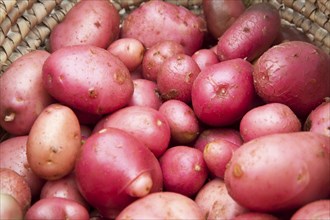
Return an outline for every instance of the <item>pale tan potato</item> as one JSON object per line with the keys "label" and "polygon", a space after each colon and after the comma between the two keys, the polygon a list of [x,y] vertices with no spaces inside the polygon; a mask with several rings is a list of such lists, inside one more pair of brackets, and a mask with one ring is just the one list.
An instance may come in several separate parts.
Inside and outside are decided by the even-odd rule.
{"label": "pale tan potato", "polygon": [[48,180],[52,180],[59,179],[68,174],[74,169],[75,161],[81,146],[81,132],[79,122],[73,111],[70,108],[60,104],[52,104],[43,111],[36,120],[32,127],[28,138],[27,147],[27,158],[31,168],[38,176]]}

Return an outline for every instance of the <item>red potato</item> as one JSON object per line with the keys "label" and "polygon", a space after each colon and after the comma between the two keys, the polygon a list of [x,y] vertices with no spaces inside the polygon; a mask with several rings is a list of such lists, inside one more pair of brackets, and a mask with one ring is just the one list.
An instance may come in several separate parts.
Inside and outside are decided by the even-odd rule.
{"label": "red potato", "polygon": [[0,193],[0,219],[6,220],[13,219],[23,219],[24,215],[22,209],[20,205],[14,197],[8,194],[6,194]]}
{"label": "red potato", "polygon": [[137,138],[125,131],[115,128],[106,128],[95,133],[88,138],[82,148],[80,155],[77,160],[75,166],[76,182],[79,190],[90,205],[99,210],[102,215],[107,218],[113,218],[124,208],[135,200],[139,198],[155,192],[161,191],[163,182],[161,169],[158,161],[149,149]]}
{"label": "red potato", "polygon": [[83,206],[77,202],[67,199],[63,198],[59,198],[53,197],[55,198],[45,198],[39,200],[30,207],[26,214],[24,218],[26,220],[34,220],[57,219],[62,219],[83,220],[89,220],[89,215],[88,210]]}
{"label": "red potato", "polygon": [[197,51],[191,56],[197,64],[201,70],[208,66],[215,64],[219,62],[217,55],[212,51],[214,50],[208,49],[201,49]]}
{"label": "red potato", "polygon": [[204,184],[208,176],[208,172],[206,164],[203,158],[203,154],[198,150],[194,148],[187,146],[174,146],[165,151],[159,160],[163,175],[164,190],[172,192],[176,192],[189,197],[193,197],[200,189]]}
{"label": "red potato", "polygon": [[27,159],[31,169],[38,176],[47,180],[55,180],[63,177],[70,173],[73,169],[75,164],[76,158],[79,153],[81,146],[81,134],[80,125],[77,118],[72,110],[66,106],[59,104],[52,104],[43,110],[43,111],[38,117],[32,127],[27,142],[27,150],[26,148]]}
{"label": "red potato", "polygon": [[249,211],[245,208],[232,199],[227,190],[224,181],[218,178],[214,178],[205,184],[199,191],[194,200],[201,209],[203,213],[204,219],[208,220],[217,219],[221,220],[222,219],[232,219],[236,216]]}
{"label": "red potato", "polygon": [[236,150],[233,155],[228,167],[225,172],[225,182],[229,193],[234,200],[252,211],[261,212],[266,212],[283,211],[298,208],[310,202],[320,199],[328,198],[330,194],[330,137],[312,132],[293,132],[268,135],[260,137],[245,143]]}
{"label": "red potato", "polygon": [[90,206],[85,199],[81,194],[77,186],[74,172],[73,172],[68,175],[60,179],[56,180],[47,181],[42,188],[40,195],[40,199],[57,197],[55,198],[63,198],[72,200],[77,202],[83,206],[88,210]]}
{"label": "red potato", "polygon": [[149,48],[147,50],[144,55],[142,62],[142,74],[143,78],[153,81],[157,81],[157,75],[162,65],[165,61],[167,59],[177,54],[181,54],[185,52],[183,47],[180,43],[170,40],[164,40],[155,44]]}
{"label": "red potato", "polygon": [[318,133],[323,134],[330,137],[330,100],[324,102],[311,111],[308,116],[304,123],[304,130]]}
{"label": "red potato", "polygon": [[300,121],[293,111],[285,104],[277,103],[271,103],[256,107],[247,112],[243,117],[240,122],[240,133],[242,137],[245,142],[249,141],[258,137],[270,134],[296,132],[301,131],[302,126]]}
{"label": "red potato", "polygon": [[0,168],[0,194],[7,194],[11,196],[16,200],[20,207],[23,213],[24,214],[30,206],[31,204],[32,197],[30,188],[24,178],[14,171],[10,169],[6,168]]}
{"label": "red potato", "polygon": [[92,45],[106,49],[110,43],[117,39],[119,37],[120,27],[119,29],[120,21],[120,17],[118,12],[112,3],[106,0],[91,1],[87,0],[83,0],[74,5],[74,7],[68,12],[63,21],[56,25],[51,32],[49,39],[50,41],[50,50],[53,52],[61,48],[68,46],[85,44]]}
{"label": "red potato", "polygon": [[217,49],[217,53],[220,61],[228,60],[238,58],[243,58],[248,61],[252,61],[257,58],[270,47],[280,31],[281,24],[279,12],[274,6],[264,1],[263,3],[253,4],[243,12],[223,34],[218,40]]}
{"label": "red potato", "polygon": [[123,210],[120,213],[116,218],[116,220],[133,219],[190,219],[204,219],[201,209],[198,206],[192,199],[181,194],[172,192],[156,192],[158,193],[153,193],[130,204]]}
{"label": "red potato", "polygon": [[106,114],[124,107],[130,100],[133,93],[133,83],[128,70],[124,64],[116,57],[106,50],[98,47],[87,45],[78,45],[60,49],[51,54],[44,64],[43,71],[43,83],[48,92],[61,103],[82,111],[94,114]]}
{"label": "red potato", "polygon": [[140,40],[146,48],[149,48],[158,42],[165,40],[172,40],[183,45],[186,54],[191,55],[196,51],[201,48],[203,42],[204,34],[206,29],[205,24],[202,19],[186,8],[167,2],[155,0],[156,1],[149,1],[142,4],[132,12],[124,18],[121,31],[121,38],[125,38],[128,37]]}
{"label": "red potato", "polygon": [[309,203],[301,207],[292,215],[291,220],[311,219],[320,219],[318,220],[326,219],[330,219],[330,201],[329,199],[325,200],[317,200]]}
{"label": "red potato", "polygon": [[202,0],[202,7],[207,25],[208,30],[214,38],[219,38],[233,23],[245,10],[245,6],[243,0]]}
{"label": "red potato", "polygon": [[43,88],[42,77],[42,67],[49,54],[47,51],[37,50],[22,56],[13,62],[10,66],[0,77],[0,113],[1,117],[0,122],[0,126],[9,133],[15,135],[27,135],[29,132],[33,123],[44,108],[53,102],[53,100],[46,90]]}
{"label": "red potato", "polygon": [[267,103],[276,102],[285,104],[292,109],[299,118],[305,118],[315,108],[322,103],[325,97],[330,97],[330,83],[329,85],[330,77],[329,70],[330,56],[319,48],[309,43],[301,41],[290,41],[274,46],[266,51],[256,62],[253,74],[255,88],[258,95]]}
{"label": "red potato", "polygon": [[165,116],[158,111],[154,109],[149,107],[137,106],[130,106],[121,109],[105,117],[94,129],[94,133],[104,128],[109,127],[118,128],[123,130],[131,134],[135,137],[141,140],[143,144],[151,150],[151,151],[157,158],[163,154],[167,148],[168,148],[171,136],[170,126]]}
{"label": "red potato", "polygon": [[192,57],[185,54],[177,54],[167,59],[162,65],[157,75],[157,85],[161,96],[163,100],[167,100],[174,99],[180,100],[186,103],[191,103],[191,91],[193,83],[196,78],[200,72],[200,68],[199,67]]}
{"label": "red potato", "polygon": [[157,110],[158,110],[162,103],[162,101],[159,94],[158,89],[156,82],[150,80],[144,79],[133,79],[134,89],[134,91],[131,99],[129,103],[128,102],[128,106],[143,106],[153,108]]}
{"label": "red potato", "polygon": [[247,212],[242,214],[241,214],[232,219],[235,220],[281,220],[275,216],[268,213],[254,212]]}
{"label": "red potato", "polygon": [[252,76],[253,68],[252,64],[242,59],[238,58],[236,59],[228,60],[210,66],[201,71],[193,83],[191,95],[193,108],[196,115],[201,121],[207,125],[214,126],[226,126],[231,125],[239,121],[248,110],[253,100],[255,93],[253,85],[253,80]]}
{"label": "red potato", "polygon": [[0,143],[0,168],[6,168],[10,169],[14,171],[23,177],[28,184],[31,190],[32,199],[35,199],[39,197],[40,193],[45,181],[34,173],[31,168],[27,160],[26,150],[28,137],[29,136],[22,136],[12,137]]}
{"label": "red potato", "polygon": [[133,38],[121,38],[111,43],[107,49],[108,51],[117,57],[123,62],[130,72],[131,72],[137,69],[142,63],[143,58],[145,51],[144,45],[138,40]]}
{"label": "red potato", "polygon": [[225,140],[221,139],[218,140],[214,141],[207,144],[204,149],[203,153],[203,157],[209,171],[212,176],[215,177],[224,178],[224,174],[228,163],[231,160],[233,152],[241,145],[237,145]]}
{"label": "red potato", "polygon": [[202,131],[196,140],[193,146],[203,152],[205,147],[208,143],[215,142],[219,140],[224,140],[239,146],[243,144],[243,140],[241,136],[239,131],[233,128],[225,127],[227,128],[209,128],[205,130]]}
{"label": "red potato", "polygon": [[311,43],[311,41],[307,35],[296,27],[297,26],[286,24],[282,24],[281,27],[279,35],[277,37],[273,43],[274,45],[282,43],[288,41],[304,41],[310,43]]}
{"label": "red potato", "polygon": [[161,113],[165,116],[168,122],[170,127],[171,137],[172,142],[178,144],[189,144],[193,142],[198,136],[200,131],[200,127],[199,122],[194,112],[190,106],[182,101],[172,99],[174,100],[169,100],[165,102],[160,106],[159,111]]}

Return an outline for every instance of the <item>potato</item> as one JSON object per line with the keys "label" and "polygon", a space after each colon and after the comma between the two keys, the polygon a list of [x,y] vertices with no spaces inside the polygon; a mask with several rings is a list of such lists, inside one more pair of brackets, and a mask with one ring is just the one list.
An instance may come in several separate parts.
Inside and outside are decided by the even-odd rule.
{"label": "potato", "polygon": [[172,99],[165,102],[159,107],[159,112],[163,114],[166,118],[170,127],[171,139],[172,143],[179,144],[188,144],[192,143],[198,137],[200,130],[200,124],[194,112],[190,106],[184,102],[179,100]]}
{"label": "potato", "polygon": [[73,200],[63,198],[59,198],[53,197],[55,198],[45,198],[39,200],[30,207],[26,214],[24,218],[26,220],[35,220],[56,219],[68,219],[85,220],[89,220],[89,214],[87,209],[83,206]]}
{"label": "potato", "polygon": [[158,110],[162,103],[158,90],[158,86],[157,86],[156,82],[150,80],[144,79],[140,78],[142,79],[133,79],[134,89],[134,91],[130,101],[129,100],[128,106],[141,106],[150,107],[155,109]]}
{"label": "potato", "polygon": [[137,8],[124,18],[121,31],[121,38],[134,38],[140,40],[146,48],[149,48],[158,42],[165,40],[172,40],[183,45],[186,54],[191,55],[196,51],[201,48],[203,41],[204,33],[206,29],[205,25],[202,19],[186,8],[167,2],[155,0],[156,1],[149,1]]}
{"label": "potato", "polygon": [[190,198],[178,193],[170,192],[156,192],[139,199],[129,205],[123,210],[120,213],[116,218],[116,220],[133,219],[171,219],[182,220],[193,219],[200,220],[204,219],[204,217],[201,210],[195,202]]}
{"label": "potato", "polygon": [[165,116],[158,111],[154,109],[149,107],[137,106],[128,106],[117,111],[109,115],[105,116],[101,122],[95,126],[93,132],[98,131],[104,128],[109,127],[118,128],[126,131],[142,141],[142,142],[157,158],[163,154],[167,148],[168,148],[171,136],[170,126]]}
{"label": "potato", "polygon": [[26,153],[28,162],[33,172],[40,177],[49,180],[54,180],[59,179],[67,175],[73,170],[77,156],[80,150],[81,144],[81,135],[80,126],[77,118],[74,113],[69,107],[56,103],[49,106],[43,110],[36,120],[31,129],[31,131],[28,137]]}
{"label": "potato", "polygon": [[232,199],[227,190],[224,181],[218,178],[214,178],[205,184],[199,191],[194,200],[201,209],[206,220],[219,219],[219,220],[224,219],[232,219],[236,216],[243,213],[247,212],[247,209],[236,202],[236,201]]}
{"label": "potato", "polygon": [[243,117],[240,122],[240,133],[244,141],[246,142],[255,138],[269,134],[294,132],[301,131],[301,122],[295,114],[287,105],[279,103],[269,103],[254,108],[247,112]]}
{"label": "potato", "polygon": [[202,151],[203,152],[205,148],[206,145],[211,142],[215,142],[218,140],[224,140],[232,143],[239,146],[243,144],[243,140],[238,130],[228,127],[224,127],[226,128],[208,128],[202,131],[196,140],[194,144],[194,147]]}
{"label": "potato", "polygon": [[123,62],[130,72],[131,72],[137,69],[142,63],[143,57],[145,52],[145,48],[143,44],[138,40],[133,38],[121,38],[111,43],[107,49],[108,51],[117,57]]}
{"label": "potato", "polygon": [[44,64],[43,71],[43,83],[48,92],[61,103],[73,108],[86,112],[94,114],[107,114],[125,106],[129,101],[133,93],[133,83],[128,70],[124,64],[116,57],[106,50],[98,47],[87,45],[78,45],[60,49],[51,54]]}
{"label": "potato", "polygon": [[330,199],[325,199],[323,200],[316,200],[305,205],[301,207],[292,215],[291,220],[311,219],[330,219]]}
{"label": "potato", "polygon": [[298,29],[295,25],[291,24],[281,24],[281,27],[279,35],[277,37],[273,43],[274,45],[282,43],[288,41],[304,41],[310,43],[311,43],[311,41],[307,35],[302,31]]}
{"label": "potato", "polygon": [[206,164],[203,158],[203,154],[198,150],[194,148],[188,146],[184,146],[174,146],[165,151],[165,153],[161,156],[159,160],[163,175],[164,190],[172,192],[176,192],[189,197],[193,197],[200,189],[204,184],[208,176],[208,172]]}
{"label": "potato", "polygon": [[32,199],[31,192],[29,185],[27,183],[24,178],[14,171],[10,169],[6,168],[0,168],[0,194],[7,194],[11,196],[16,200],[20,207],[23,214],[27,211],[31,204]]}
{"label": "potato", "polygon": [[231,125],[240,120],[249,109],[255,94],[252,77],[253,67],[250,63],[242,59],[239,58],[225,61],[209,66],[201,71],[198,75],[193,84],[191,94],[193,108],[196,115],[204,124],[211,126],[226,126]]}
{"label": "potato", "polygon": [[49,54],[48,52],[40,50],[36,50],[20,57],[12,63],[0,77],[0,113],[1,117],[0,122],[0,126],[9,133],[16,135],[27,135],[29,132],[33,123],[44,108],[53,102],[53,100],[46,90],[44,89],[42,81],[42,67]]}
{"label": "potato", "polygon": [[260,137],[245,143],[235,151],[228,167],[225,172],[225,181],[229,194],[239,203],[252,211],[263,212],[270,212],[287,210],[297,208],[310,202],[320,199],[328,198],[330,194],[330,138],[324,135],[312,132],[294,132],[292,133],[281,133],[268,135]]}
{"label": "potato", "polygon": [[36,199],[39,198],[40,193],[45,181],[34,173],[29,164],[27,158],[26,152],[28,136],[27,135],[21,136],[12,137],[0,143],[0,168],[7,168],[12,170],[23,177],[28,184],[31,190],[32,199]]}
{"label": "potato", "polygon": [[266,103],[275,102],[286,104],[300,118],[304,119],[316,107],[323,102],[324,98],[330,96],[330,83],[329,85],[330,77],[329,70],[330,56],[313,44],[301,41],[290,41],[274,46],[266,51],[256,62],[253,74],[254,84],[257,93]]}
{"label": "potato", "polygon": [[254,212],[247,212],[242,214],[241,214],[232,219],[235,220],[278,220],[280,219],[273,215],[268,213]]}
{"label": "potato", "polygon": [[323,134],[330,137],[330,100],[328,100],[322,103],[310,112],[307,118],[304,123],[304,128],[302,128],[306,131],[310,131],[318,133]]}
{"label": "potato", "polygon": [[163,100],[168,100],[173,99],[180,100],[186,103],[191,103],[191,92],[193,83],[196,78],[200,72],[200,68],[199,67],[192,57],[185,54],[177,54],[164,61],[157,75],[157,85],[161,96]]}
{"label": "potato", "polygon": [[78,45],[85,44],[92,45],[106,49],[109,45],[112,42],[119,37],[120,16],[113,4],[106,0],[91,1],[87,0],[83,0],[74,5],[74,6],[67,14],[64,18],[63,21],[56,25],[51,32],[49,39],[50,41],[50,47],[51,53],[66,46]]}
{"label": "potato", "polygon": [[213,50],[209,49],[201,49],[197,51],[191,56],[197,64],[201,70],[210,65],[215,64],[219,62],[217,55],[215,54]]}
{"label": "potato", "polygon": [[144,55],[142,62],[142,75],[144,79],[147,79],[152,81],[156,81],[157,79],[158,72],[159,72],[162,65],[168,58],[175,55],[176,54],[180,54],[185,53],[184,47],[178,42],[171,40],[164,40],[154,44],[154,45],[147,49],[147,50]]}
{"label": "potato", "polygon": [[0,193],[0,219],[7,220],[12,219],[19,220],[23,220],[24,215],[22,209],[20,205],[14,197],[8,194],[6,194]]}
{"label": "potato", "polygon": [[207,25],[208,31],[214,38],[218,39],[233,23],[245,10],[245,6],[243,0],[203,0],[202,3],[202,7]]}
{"label": "potato", "polygon": [[270,47],[280,31],[281,24],[279,12],[274,6],[264,1],[263,3],[253,4],[244,11],[224,33],[220,37],[217,44],[217,53],[220,61],[228,60],[236,58],[243,58],[248,61],[252,61],[258,57]]}
{"label": "potato", "polygon": [[79,190],[90,205],[98,209],[104,217],[112,219],[124,208],[135,200],[151,193],[161,191],[163,183],[161,169],[158,160],[150,150],[137,138],[125,131],[115,128],[108,127],[95,133],[88,138],[83,146],[75,165],[76,182]]}

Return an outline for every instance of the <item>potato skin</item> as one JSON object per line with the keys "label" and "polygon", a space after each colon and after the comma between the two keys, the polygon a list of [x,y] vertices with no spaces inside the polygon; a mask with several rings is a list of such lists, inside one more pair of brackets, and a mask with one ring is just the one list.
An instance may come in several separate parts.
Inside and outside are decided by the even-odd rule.
{"label": "potato skin", "polygon": [[66,47],[56,51],[45,61],[43,69],[43,83],[48,92],[60,102],[64,104],[82,111],[94,114],[104,114],[112,112],[126,105],[130,100],[133,93],[133,83],[127,68],[119,59],[106,50],[98,47],[87,45],[75,45],[77,46]]}
{"label": "potato skin", "polygon": [[27,159],[30,166],[34,173],[38,176],[48,180],[54,180],[59,179],[70,173],[74,169],[75,162],[81,146],[81,132],[79,122],[73,111],[68,107],[57,103],[51,105],[44,109],[35,122],[28,137],[26,153],[27,153]]}
{"label": "potato skin", "polygon": [[10,66],[0,77],[0,113],[1,117],[0,122],[1,127],[13,135],[27,135],[29,132],[34,121],[44,108],[54,101],[43,87],[42,78],[42,66],[50,54],[47,51],[37,50],[22,56],[13,62]]}
{"label": "potato skin", "polygon": [[109,45],[109,44],[119,37],[120,16],[117,10],[109,1],[103,0],[94,1],[84,0],[77,3],[67,14],[62,22],[55,26],[50,35],[50,47],[51,53],[66,46],[86,44],[92,45],[106,49]]}
{"label": "potato skin", "polygon": [[[234,152],[232,159],[225,173],[225,181],[229,194],[238,202],[250,210],[262,212],[286,210],[296,208],[318,199],[326,198],[330,195],[330,191],[329,187],[330,183],[330,138],[326,136],[312,132],[295,132],[293,133],[272,134],[257,138],[244,144]],[[258,184],[255,184],[257,179]]]}
{"label": "potato skin", "polygon": [[301,207],[292,215],[291,220],[311,219],[329,219],[330,217],[330,199],[326,199],[322,200],[317,200],[309,203]]}
{"label": "potato skin", "polygon": [[159,41],[168,40],[172,40],[182,44],[186,54],[191,55],[201,47],[203,41],[205,26],[202,19],[198,17],[186,8],[178,6],[168,2],[155,0],[153,1],[149,1],[142,5],[127,16],[123,21],[121,35],[122,38],[135,38],[139,40],[144,44],[146,48],[149,48]]}
{"label": "potato skin", "polygon": [[251,61],[258,57],[271,46],[273,42],[280,32],[281,23],[280,22],[280,16],[277,9],[268,3],[257,3],[259,4],[254,4],[245,10],[225,32],[218,40],[217,49],[217,53],[220,61],[222,61],[237,58],[246,58],[246,60]]}
{"label": "potato skin", "polygon": [[253,74],[254,84],[257,93],[266,103],[275,102],[285,104],[291,108],[299,118],[304,118],[316,107],[323,102],[324,98],[330,96],[330,77],[329,70],[330,56],[319,48],[309,43],[301,41],[290,41],[274,46],[266,51],[257,61],[255,65]]}

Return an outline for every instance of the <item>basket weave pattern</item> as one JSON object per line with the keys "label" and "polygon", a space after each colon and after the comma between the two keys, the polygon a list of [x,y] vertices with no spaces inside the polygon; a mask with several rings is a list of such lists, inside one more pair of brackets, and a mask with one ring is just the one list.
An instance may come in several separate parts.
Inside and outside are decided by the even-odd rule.
{"label": "basket weave pattern", "polygon": [[[47,49],[47,40],[52,30],[58,23],[62,21],[67,13],[79,0],[0,0],[0,75],[6,70],[11,63],[21,56],[34,50],[39,49]],[[268,2],[278,9],[281,17],[282,22],[293,26],[307,35],[313,43],[321,48],[330,54],[330,0],[244,0],[245,6],[261,2]],[[118,10],[122,18],[144,2],[144,0],[110,0]],[[185,7],[197,14],[202,14],[202,0],[164,0]],[[6,134],[0,127],[0,142]]]}

